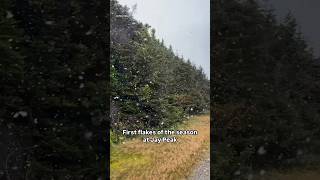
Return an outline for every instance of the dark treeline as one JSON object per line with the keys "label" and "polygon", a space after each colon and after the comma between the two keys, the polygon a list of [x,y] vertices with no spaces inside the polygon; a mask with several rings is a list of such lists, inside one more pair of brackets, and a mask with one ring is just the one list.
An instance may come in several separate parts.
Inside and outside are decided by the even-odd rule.
{"label": "dark treeline", "polygon": [[[109,29],[106,23],[109,19],[107,11],[109,7],[105,1],[96,0],[92,1],[78,0],[57,1],[25,0],[18,1],[2,0],[0,4],[0,108],[0,179],[103,179],[102,173],[106,173],[106,146],[108,98],[108,76],[111,69],[112,92],[111,101],[112,121],[112,129],[143,127],[166,127],[171,126],[183,120],[187,115],[200,113],[208,109],[209,95],[209,81],[201,70],[176,55],[154,36],[154,30],[134,20],[130,14],[129,10],[121,6],[114,1],[110,1],[111,5],[111,43],[108,38]],[[112,66],[108,69],[107,62],[109,41],[111,45],[111,60]]]}
{"label": "dark treeline", "polygon": [[319,61],[314,59],[312,51],[307,45],[301,34],[297,29],[297,24],[290,14],[281,22],[277,22],[272,11],[261,8],[257,2],[253,0],[238,1],[234,0],[213,0],[213,51],[214,59],[212,77],[213,96],[212,103],[214,129],[213,162],[213,175],[215,179],[253,179],[255,173],[262,175],[270,169],[288,167],[319,162],[320,148],[319,120],[320,114],[320,70]]}
{"label": "dark treeline", "polygon": [[171,127],[184,120],[189,115],[201,113],[209,109],[209,82],[201,68],[198,68],[187,60],[174,54],[171,45],[169,48],[165,46],[163,41],[161,41],[155,37],[155,30],[149,26],[136,21],[133,17],[129,9],[120,5],[117,1],[111,0],[111,7],[111,83],[112,87],[111,106],[111,117],[112,115],[111,129],[114,134],[118,134],[123,129],[152,128]]}
{"label": "dark treeline", "polygon": [[106,112],[108,103],[107,92],[107,57],[108,29],[106,24],[108,20],[107,13],[108,4],[98,0],[89,1],[83,0],[49,1],[35,0],[0,0],[0,7],[0,135],[0,179],[12,180],[29,179],[98,179],[106,170],[106,130]]}

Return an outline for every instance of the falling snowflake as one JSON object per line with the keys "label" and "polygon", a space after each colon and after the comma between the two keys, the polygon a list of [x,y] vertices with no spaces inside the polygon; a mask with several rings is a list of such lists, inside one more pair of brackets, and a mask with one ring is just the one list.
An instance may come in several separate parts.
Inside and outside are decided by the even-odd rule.
{"label": "falling snowflake", "polygon": [[241,173],[240,169],[239,171],[238,169],[235,173],[234,171],[234,175],[235,175],[239,176]]}
{"label": "falling snowflake", "polygon": [[86,132],[84,135],[84,136],[87,140],[91,139],[91,138],[93,134],[92,132]]}
{"label": "falling snowflake", "polygon": [[9,11],[7,11],[7,13],[6,18],[9,19],[13,17],[13,14]]}
{"label": "falling snowflake", "polygon": [[93,30],[91,29],[84,34],[89,35],[91,35],[93,32]]}
{"label": "falling snowflake", "polygon": [[18,111],[20,112],[16,112],[13,116],[14,118],[18,118],[19,116],[23,117],[27,117],[28,115],[29,114],[25,111]]}
{"label": "falling snowflake", "polygon": [[260,148],[259,146],[258,153],[260,155],[264,155],[266,152],[265,148],[262,146]]}
{"label": "falling snowflake", "polygon": [[54,23],[54,21],[46,21],[45,24],[49,25],[53,25]]}

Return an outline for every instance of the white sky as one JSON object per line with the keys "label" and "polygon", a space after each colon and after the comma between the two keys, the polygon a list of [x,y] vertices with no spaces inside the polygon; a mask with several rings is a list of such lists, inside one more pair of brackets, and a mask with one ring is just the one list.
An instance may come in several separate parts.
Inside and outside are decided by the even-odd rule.
{"label": "white sky", "polygon": [[189,59],[192,63],[202,67],[208,78],[210,78],[210,0],[137,0],[118,0],[119,4],[126,5],[130,8],[135,4],[137,4],[137,8],[133,16],[140,22],[147,23],[156,30],[156,35],[159,39],[163,39],[167,46],[172,45],[174,52],[178,53],[181,58],[181,54],[185,59]]}

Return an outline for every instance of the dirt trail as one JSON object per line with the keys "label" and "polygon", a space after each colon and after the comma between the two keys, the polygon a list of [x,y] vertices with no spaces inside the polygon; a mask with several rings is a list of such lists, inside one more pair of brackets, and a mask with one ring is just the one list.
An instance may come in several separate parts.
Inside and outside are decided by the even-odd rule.
{"label": "dirt trail", "polygon": [[190,180],[209,180],[210,178],[210,159],[209,152],[208,152],[203,161],[200,162],[196,167],[194,171],[191,175],[189,179]]}

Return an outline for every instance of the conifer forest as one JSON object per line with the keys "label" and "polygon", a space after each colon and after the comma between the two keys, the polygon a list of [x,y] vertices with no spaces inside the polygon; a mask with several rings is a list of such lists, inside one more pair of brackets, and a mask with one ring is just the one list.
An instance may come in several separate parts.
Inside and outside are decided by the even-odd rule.
{"label": "conifer forest", "polygon": [[197,115],[210,114],[211,136],[211,177],[216,180],[266,179],[273,171],[311,168],[320,170],[320,59],[314,55],[313,50],[307,42],[294,15],[289,13],[283,20],[279,20],[273,10],[261,6],[258,0],[211,0],[211,74],[209,79],[201,67],[197,66],[190,60],[174,52],[174,48],[156,35],[157,29],[135,19],[133,10],[125,6],[119,4],[117,0],[64,0],[0,0],[0,180],[74,179],[103,180],[108,173],[109,159],[109,148],[116,147],[129,137],[122,135],[122,129],[154,129],[173,128]]}
{"label": "conifer forest", "polygon": [[211,77],[211,121],[214,127],[211,131],[214,137],[212,148],[212,167],[214,179],[258,179],[273,170],[310,166],[315,167],[319,166],[320,144],[320,90],[320,60],[313,56],[313,51],[306,42],[293,15],[289,13],[283,20],[279,21],[272,10],[261,7],[258,1],[250,0],[245,1],[229,0],[213,0],[211,6],[213,10],[212,28],[213,54]]}

